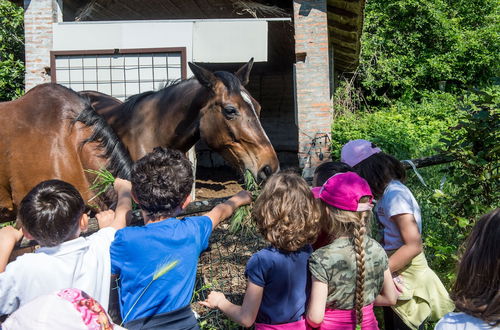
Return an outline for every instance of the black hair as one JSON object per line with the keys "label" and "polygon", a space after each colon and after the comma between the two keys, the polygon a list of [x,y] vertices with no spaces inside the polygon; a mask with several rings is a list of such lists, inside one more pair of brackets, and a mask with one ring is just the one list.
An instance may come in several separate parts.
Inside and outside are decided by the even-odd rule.
{"label": "black hair", "polygon": [[214,75],[221,80],[227,89],[230,94],[239,94],[241,91],[241,83],[239,79],[234,74],[224,71],[216,71],[218,72],[214,72]]}
{"label": "black hair", "polygon": [[332,176],[338,173],[343,173],[348,172],[353,170],[348,164],[341,162],[326,161],[328,162],[324,162],[317,167],[314,172],[313,183],[312,182],[313,187],[317,187],[321,186]]}
{"label": "black hair", "polygon": [[177,207],[181,205],[190,193],[193,185],[193,172],[191,163],[182,152],[164,147],[156,147],[153,151],[137,161],[133,169],[131,178],[132,186],[132,191],[141,209],[145,211],[149,219],[153,220],[170,217]]}
{"label": "black hair", "polygon": [[18,216],[22,225],[25,229],[40,245],[49,247],[56,246],[70,239],[73,239],[80,226],[79,221],[85,210],[85,205],[82,197],[73,185],[63,181],[57,180],[49,180],[41,183],[34,187],[21,201]]}
{"label": "black hair", "polygon": [[381,152],[379,152],[370,156],[354,166],[353,167],[354,171],[355,171],[368,182],[375,198],[380,198],[383,194],[386,187],[393,180],[397,180],[404,182],[406,178],[406,172],[401,162],[391,155]]}

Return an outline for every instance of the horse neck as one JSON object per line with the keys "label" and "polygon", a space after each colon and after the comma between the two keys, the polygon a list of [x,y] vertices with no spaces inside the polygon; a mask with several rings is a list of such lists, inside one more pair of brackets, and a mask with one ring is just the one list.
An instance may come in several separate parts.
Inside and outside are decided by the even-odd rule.
{"label": "horse neck", "polygon": [[[190,79],[143,97],[136,105],[128,119],[117,129],[122,133],[118,133],[128,148],[133,159],[139,158],[156,146],[164,146],[187,152],[200,138],[199,128],[200,110],[205,107],[210,98],[210,92],[194,79]],[[123,105],[113,115],[117,116],[124,109]]]}
{"label": "horse neck", "polygon": [[[184,151],[189,150],[200,138],[199,123],[201,110],[208,104],[212,94],[195,79],[189,79],[171,87],[163,90],[156,94],[157,108],[160,114],[160,119],[157,123],[158,131],[157,137],[160,145],[167,146]],[[162,129],[169,126],[171,130]]]}

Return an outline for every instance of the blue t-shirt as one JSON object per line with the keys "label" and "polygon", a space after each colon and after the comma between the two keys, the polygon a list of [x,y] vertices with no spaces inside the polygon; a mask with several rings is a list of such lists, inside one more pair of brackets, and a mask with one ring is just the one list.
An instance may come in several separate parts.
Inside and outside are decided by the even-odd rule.
{"label": "blue t-shirt", "polygon": [[245,274],[249,281],[259,286],[264,288],[263,296],[256,320],[257,323],[272,324],[280,324],[294,322],[300,319],[305,312],[306,302],[309,295],[308,259],[312,252],[312,247],[308,245],[298,251],[292,252],[285,252],[272,247],[268,247],[259,251],[252,256],[247,264]]}
{"label": "blue t-shirt", "polygon": [[[116,232],[115,239],[110,247],[111,261],[111,273],[119,276],[119,296],[122,319],[128,313],[134,304],[133,309],[124,321],[128,322],[137,319],[169,312],[188,305],[192,297],[195,281],[198,259],[201,252],[207,248],[210,235],[212,231],[212,223],[209,217],[200,216],[181,219],[171,218],[141,227],[126,227]],[[153,276],[163,265],[167,265],[177,261],[173,268],[164,275],[152,282]],[[141,297],[143,290],[151,284]]]}

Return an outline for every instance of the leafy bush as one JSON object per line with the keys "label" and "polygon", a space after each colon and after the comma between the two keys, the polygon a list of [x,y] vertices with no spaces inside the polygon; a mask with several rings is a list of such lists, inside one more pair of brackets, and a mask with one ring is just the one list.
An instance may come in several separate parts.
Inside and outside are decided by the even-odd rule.
{"label": "leafy bush", "polygon": [[23,61],[24,55],[24,38],[23,17],[24,13],[23,8],[17,6],[9,1],[0,1],[0,101],[9,101],[22,95],[24,87],[24,65]]}
{"label": "leafy bush", "polygon": [[371,141],[380,146],[382,149],[400,159],[407,159],[430,155],[435,153],[435,148],[444,145],[440,141],[442,132],[457,124],[457,98],[451,94],[439,92],[426,93],[421,102],[397,101],[392,105],[373,112],[348,112],[335,118],[332,125],[332,151],[335,158],[339,158],[341,146],[350,140],[363,138]]}
{"label": "leafy bush", "polygon": [[499,11],[500,3],[495,0],[399,0],[393,1],[373,0],[366,3],[364,28],[362,39],[363,46],[359,72],[359,84],[367,100],[373,104],[379,102],[390,103],[392,99],[401,97],[413,99],[420,96],[422,91],[438,89],[440,83],[450,91],[482,84],[491,77],[500,75],[500,45],[497,41],[500,26]]}

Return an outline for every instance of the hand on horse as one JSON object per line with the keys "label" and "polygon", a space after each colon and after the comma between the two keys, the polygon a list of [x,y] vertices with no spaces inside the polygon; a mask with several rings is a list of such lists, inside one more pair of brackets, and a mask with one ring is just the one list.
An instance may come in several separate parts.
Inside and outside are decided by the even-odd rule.
{"label": "hand on horse", "polygon": [[102,228],[109,227],[113,224],[115,217],[115,212],[112,210],[106,210],[108,211],[103,211],[96,214],[96,216],[100,230]]}

